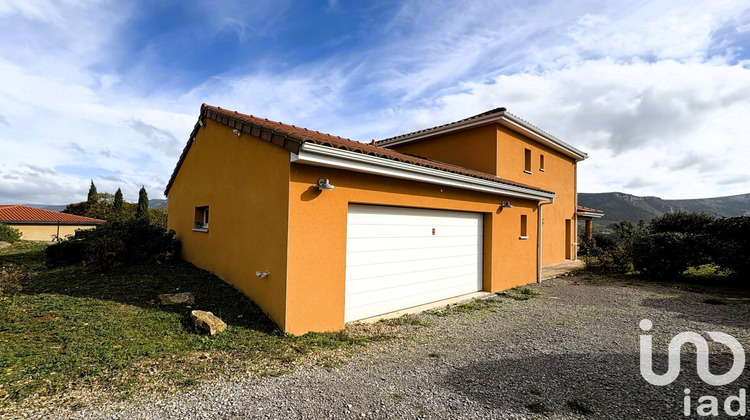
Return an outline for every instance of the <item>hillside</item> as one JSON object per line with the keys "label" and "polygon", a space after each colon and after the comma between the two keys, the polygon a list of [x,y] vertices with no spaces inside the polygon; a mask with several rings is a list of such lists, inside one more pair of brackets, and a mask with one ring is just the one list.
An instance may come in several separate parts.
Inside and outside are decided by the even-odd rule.
{"label": "hillside", "polygon": [[665,200],[654,196],[643,197],[617,192],[608,193],[578,193],[579,205],[603,210],[605,214],[600,223],[608,224],[626,220],[636,223],[640,220],[647,221],[654,217],[668,212],[680,210],[691,211],[705,211],[720,217],[728,217],[746,215],[750,215],[750,194],[700,199],[672,200]]}

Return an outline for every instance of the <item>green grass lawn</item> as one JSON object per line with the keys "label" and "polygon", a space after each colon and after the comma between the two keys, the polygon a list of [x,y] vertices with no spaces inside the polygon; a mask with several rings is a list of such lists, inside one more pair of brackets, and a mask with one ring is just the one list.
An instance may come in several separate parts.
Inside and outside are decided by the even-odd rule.
{"label": "green grass lawn", "polygon": [[[31,400],[43,399],[82,389],[99,389],[114,395],[126,396],[137,390],[168,389],[195,384],[201,379],[239,372],[243,374],[278,374],[288,371],[301,357],[309,357],[323,364],[337,360],[338,354],[368,341],[384,339],[384,335],[346,332],[289,336],[280,332],[255,304],[238,291],[212,274],[180,261],[136,267],[122,267],[106,274],[92,273],[81,267],[48,269],[44,264],[45,245],[23,242],[0,251],[0,265],[15,264],[31,269],[31,277],[21,283],[22,291],[13,297],[0,297],[0,408]],[[210,310],[229,324],[226,332],[214,337],[197,334],[188,316],[192,309]],[[192,291],[196,300],[194,305],[163,306],[159,304],[158,294]]]}

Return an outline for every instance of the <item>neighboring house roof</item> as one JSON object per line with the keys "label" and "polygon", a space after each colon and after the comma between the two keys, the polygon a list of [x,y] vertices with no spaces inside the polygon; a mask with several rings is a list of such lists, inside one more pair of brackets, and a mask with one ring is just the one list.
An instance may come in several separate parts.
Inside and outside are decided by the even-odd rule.
{"label": "neighboring house roof", "polygon": [[88,225],[105,223],[105,220],[98,219],[70,214],[20,205],[0,205],[0,221],[10,224],[52,224],[75,225]]}
{"label": "neighboring house roof", "polygon": [[529,190],[538,192],[545,196],[554,196],[554,193],[532,186],[506,180],[491,174],[473,170],[459,166],[398,152],[387,148],[377,146],[374,142],[369,144],[286,124],[203,104],[199,118],[166,188],[165,195],[167,195],[186,156],[200,128],[204,123],[204,119],[208,119],[218,122],[242,133],[249,134],[284,148],[295,154],[299,154],[301,149],[305,149],[305,144],[310,143],[345,152],[353,152],[354,154],[347,153],[348,158],[352,158],[355,154],[363,160],[367,160],[367,156],[381,158],[415,167],[429,168],[444,172],[465,176],[504,185],[521,190]]}
{"label": "neighboring house roof", "polygon": [[587,154],[524,120],[508,112],[503,106],[458,121],[381,140],[375,142],[377,145],[387,147],[411,142],[458,130],[476,126],[497,123],[507,127],[515,131],[535,139],[560,152],[579,161],[588,158]]}
{"label": "neighboring house roof", "polygon": [[598,218],[600,218],[604,216],[604,212],[602,210],[590,208],[582,206],[578,205],[580,206],[577,206],[577,214],[580,216]]}

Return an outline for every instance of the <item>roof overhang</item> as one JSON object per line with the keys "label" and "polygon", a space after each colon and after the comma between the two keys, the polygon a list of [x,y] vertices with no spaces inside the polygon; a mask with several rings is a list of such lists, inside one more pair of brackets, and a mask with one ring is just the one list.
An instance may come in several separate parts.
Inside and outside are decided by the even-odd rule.
{"label": "roof overhang", "polygon": [[493,123],[497,123],[533,139],[557,151],[578,161],[588,158],[586,153],[545,132],[521,119],[507,112],[502,112],[498,114],[493,114],[448,125],[431,130],[425,130],[425,132],[419,132],[409,136],[405,136],[379,141],[378,145],[384,147],[390,147],[460,130]]}
{"label": "roof overhang", "polygon": [[583,211],[581,212],[577,212],[577,215],[581,217],[598,218],[600,218],[604,216],[604,213],[596,213]]}
{"label": "roof overhang", "polygon": [[540,201],[545,200],[554,200],[556,194],[474,177],[416,165],[412,164],[330,147],[307,142],[301,145],[298,153],[291,153],[290,161],[294,163],[348,170],[363,173],[427,183],[493,194]]}

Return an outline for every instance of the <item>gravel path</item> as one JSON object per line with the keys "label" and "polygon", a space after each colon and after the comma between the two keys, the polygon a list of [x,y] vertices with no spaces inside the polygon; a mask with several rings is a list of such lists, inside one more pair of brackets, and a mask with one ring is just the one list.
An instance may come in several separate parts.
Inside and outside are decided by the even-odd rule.
{"label": "gravel path", "polygon": [[[682,418],[684,388],[691,388],[694,414],[698,396],[717,395],[721,415],[725,398],[748,386],[750,375],[746,372],[732,384],[721,387],[706,386],[696,375],[694,355],[683,357],[683,371],[677,381],[663,388],[647,384],[639,374],[638,322],[645,317],[654,323],[655,371],[666,371],[666,346],[673,335],[683,331],[721,331],[735,336],[750,352],[750,304],[741,300],[722,305],[703,303],[708,296],[667,287],[609,281],[591,281],[578,277],[565,277],[531,287],[541,295],[523,302],[500,297],[495,312],[484,310],[440,316],[424,314],[418,317],[430,325],[406,328],[408,338],[387,343],[373,343],[336,370],[307,365],[286,376],[205,384],[189,391],[132,400],[78,411],[58,413],[59,418],[91,419],[106,418],[119,419],[368,418],[496,418],[500,419],[551,418],[555,419],[584,418],[643,419]],[[724,373],[732,360],[720,346],[712,349],[712,373]]]}

